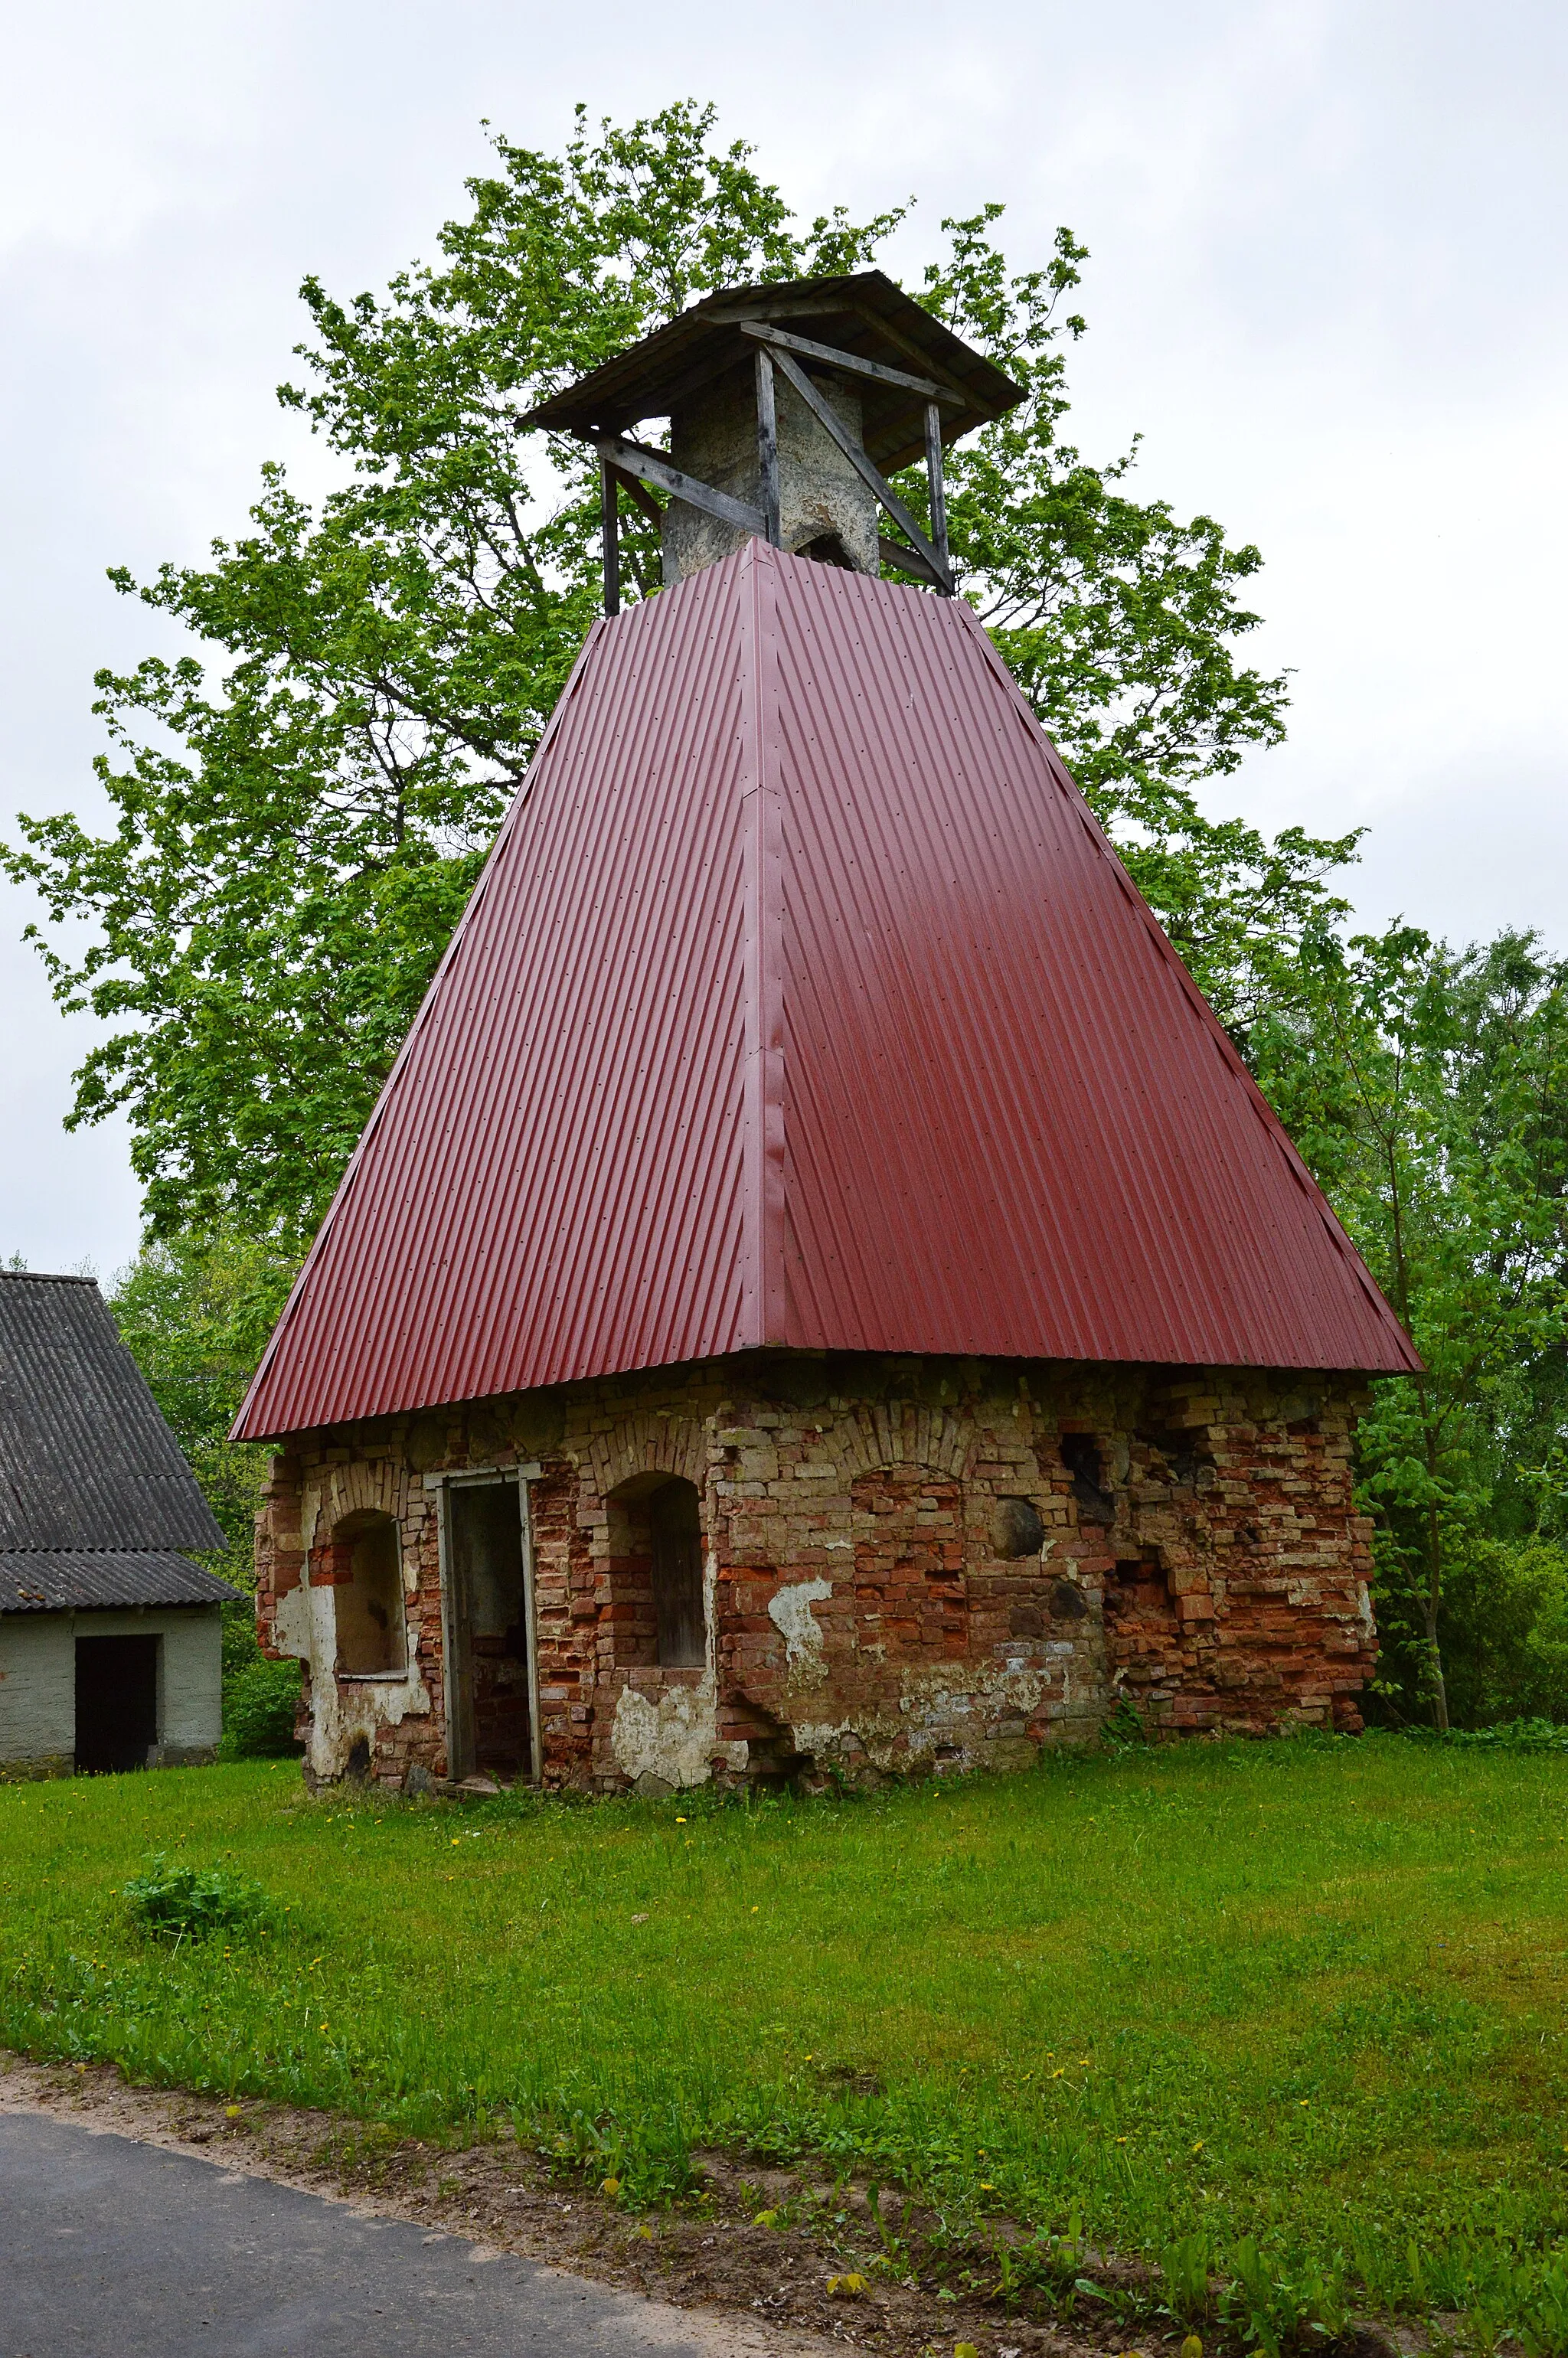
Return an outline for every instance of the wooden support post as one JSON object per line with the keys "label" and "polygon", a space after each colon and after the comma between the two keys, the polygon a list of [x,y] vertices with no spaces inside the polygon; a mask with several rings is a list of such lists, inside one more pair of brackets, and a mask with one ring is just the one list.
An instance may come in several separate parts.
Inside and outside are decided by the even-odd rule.
{"label": "wooden support post", "polygon": [[754,356],[756,385],[757,434],[761,505],[765,521],[764,536],[773,546],[781,546],[781,514],[774,373],[771,353],[759,344]]}
{"label": "wooden support post", "polygon": [[944,594],[952,595],[951,577],[925,534],[815,385],[786,351],[775,346],[775,362],[807,407],[844,455],[914,549],[925,559]]}
{"label": "wooden support post", "polygon": [[601,460],[601,535],[604,614],[608,617],[614,617],[620,610],[620,576],[617,489],[611,465]]}
{"label": "wooden support post", "polygon": [[943,578],[943,594],[954,595],[948,548],[940,410],[934,401],[925,406],[925,437],[932,542]]}

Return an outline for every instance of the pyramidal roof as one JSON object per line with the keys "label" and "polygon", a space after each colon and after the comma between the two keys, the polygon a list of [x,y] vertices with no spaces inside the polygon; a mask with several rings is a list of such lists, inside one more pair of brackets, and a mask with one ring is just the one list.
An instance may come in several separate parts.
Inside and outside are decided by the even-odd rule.
{"label": "pyramidal roof", "polygon": [[965,603],[789,556],[755,539],[735,555],[595,628],[341,1184],[244,1404],[235,1433],[245,1439],[765,1346],[1144,1363],[1405,1371],[1418,1365],[1406,1336]]}

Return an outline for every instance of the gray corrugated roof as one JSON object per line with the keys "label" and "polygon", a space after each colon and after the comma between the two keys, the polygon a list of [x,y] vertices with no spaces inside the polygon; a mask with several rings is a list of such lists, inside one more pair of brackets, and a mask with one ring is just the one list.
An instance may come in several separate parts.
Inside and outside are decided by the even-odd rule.
{"label": "gray corrugated roof", "polygon": [[243,1592],[181,1555],[167,1551],[17,1550],[0,1552],[0,1614],[149,1606],[205,1605],[236,1597]]}
{"label": "gray corrugated roof", "polygon": [[15,1549],[131,1552],[222,1551],[227,1543],[92,1280],[0,1271],[0,1552]]}

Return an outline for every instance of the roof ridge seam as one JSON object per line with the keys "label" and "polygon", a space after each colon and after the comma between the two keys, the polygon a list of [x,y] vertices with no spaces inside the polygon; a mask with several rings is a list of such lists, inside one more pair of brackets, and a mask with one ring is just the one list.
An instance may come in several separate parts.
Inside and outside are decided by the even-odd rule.
{"label": "roof ridge seam", "polygon": [[784,1267],[785,1104],[783,1068],[784,947],[770,919],[781,896],[770,892],[770,872],[782,865],[782,816],[774,730],[770,725],[770,692],[776,703],[779,653],[775,611],[778,572],[771,545],[752,538],[741,557],[747,585],[742,611],[745,713],[752,754],[750,783],[742,784],[741,805],[753,794],[756,807],[743,836],[748,931],[745,1092],[755,1110],[746,1126],[746,1152],[756,1160],[747,1194],[745,1219],[755,1223],[753,1332],[757,1347],[784,1337],[787,1295]]}

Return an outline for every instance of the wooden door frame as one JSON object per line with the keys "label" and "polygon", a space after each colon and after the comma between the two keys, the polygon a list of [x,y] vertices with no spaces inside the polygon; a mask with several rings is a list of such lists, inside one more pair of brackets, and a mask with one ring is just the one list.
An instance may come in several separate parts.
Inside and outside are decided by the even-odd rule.
{"label": "wooden door frame", "polygon": [[[438,1560],[443,1626],[443,1688],[449,1782],[457,1783],[476,1770],[472,1714],[471,1631],[457,1591],[451,1544],[450,1494],[457,1489],[516,1487],[520,1524],[526,1681],[530,1735],[530,1783],[540,1784],[543,1768],[530,1485],[543,1474],[539,1463],[470,1468],[424,1476],[425,1487],[438,1493]],[[465,1758],[459,1752],[460,1733]]]}

